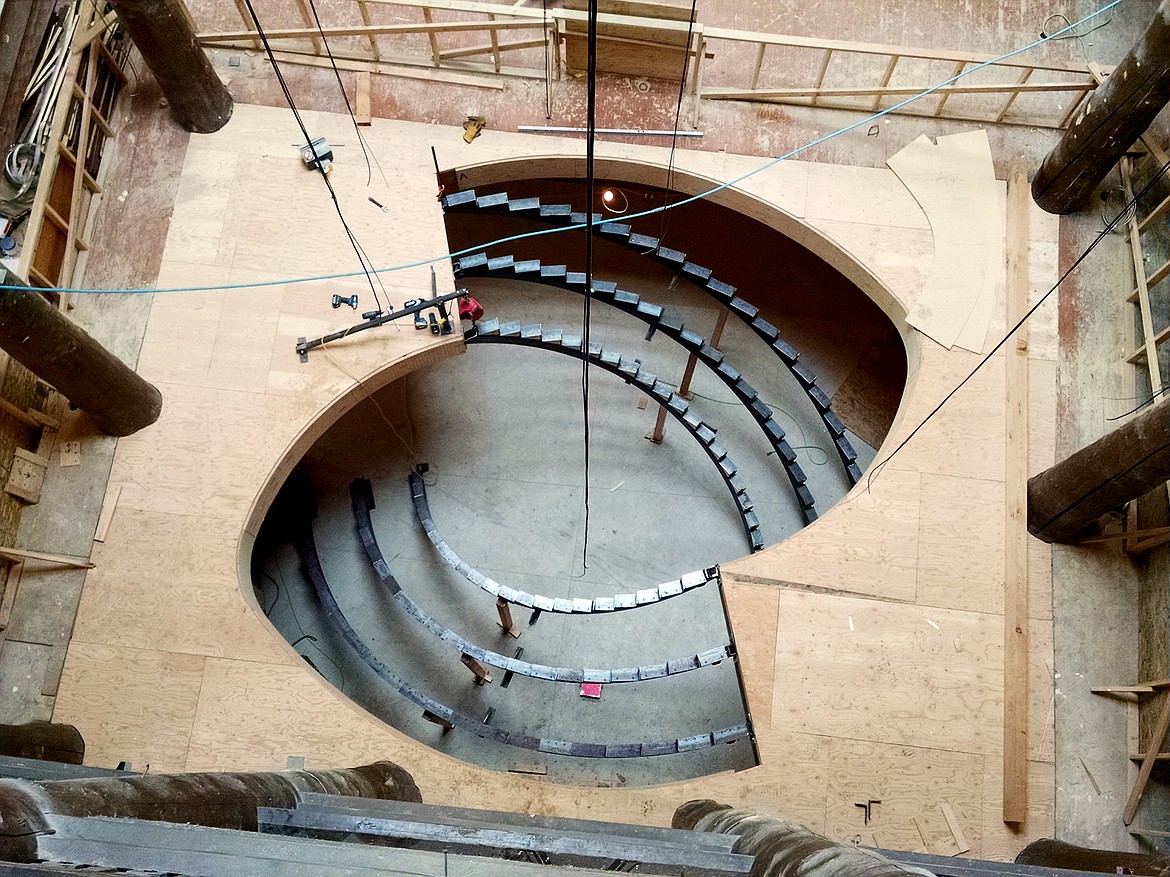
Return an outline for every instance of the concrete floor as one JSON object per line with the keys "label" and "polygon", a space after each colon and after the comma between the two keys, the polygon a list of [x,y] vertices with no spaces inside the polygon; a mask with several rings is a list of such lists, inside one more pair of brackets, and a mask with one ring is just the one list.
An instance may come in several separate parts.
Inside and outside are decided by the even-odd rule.
{"label": "concrete floor", "polygon": [[[1144,568],[1106,550],[1058,549],[1054,553],[1054,599],[1056,646],[1057,837],[1074,842],[1126,848],[1135,844],[1118,819],[1128,769],[1123,710],[1087,693],[1090,685],[1134,681],[1137,663],[1134,607]],[[849,38],[937,45],[992,51],[1030,39],[1051,7],[1027,2],[1018,8],[985,1],[964,7],[927,0],[865,4],[819,4],[815,17],[786,3],[705,1],[699,17],[712,23]],[[143,74],[107,189],[128,199],[107,199],[87,280],[105,286],[135,286],[150,282],[156,274],[186,136],[169,123],[149,74]],[[1058,418],[1059,456],[1103,434],[1116,402],[1134,395],[1117,357],[1121,334],[1115,318],[1121,242],[1102,247],[1061,292],[1061,406]],[[511,84],[498,98],[435,84],[375,78],[374,115],[458,123],[472,104],[486,110],[493,127],[545,123],[543,88]],[[705,138],[691,147],[774,155],[857,117],[849,113],[745,107],[721,104],[704,106]],[[950,133],[970,125],[891,118],[876,137],[838,138],[809,156],[824,161],[876,166],[919,134]],[[1114,63],[1140,31],[1156,3],[1149,0],[1119,6],[1110,24],[1086,38],[1050,48],[1069,57],[1079,50],[1102,63]],[[147,304],[89,299],[76,312],[101,340],[130,339],[118,352],[133,362]],[[1056,138],[1051,132],[1017,128],[989,130],[997,163],[1002,167],[1022,155],[1034,166]],[[227,53],[212,56],[241,102],[280,103],[271,77],[228,66]],[[41,717],[51,710],[51,697],[12,698],[13,650],[7,646],[0,657],[5,693],[2,710],[6,722]],[[301,103],[325,109],[341,109],[330,73],[298,69],[291,78]],[[60,496],[63,504],[103,494],[105,473],[99,454],[76,471],[87,483],[52,486],[58,470],[46,483],[47,496]],[[1095,231],[1099,219],[1092,211],[1062,220],[1062,266],[1069,264]],[[673,90],[654,86],[649,101],[638,105],[639,124],[667,128],[673,121]],[[20,609],[36,616],[54,612],[55,645],[67,638],[75,603],[56,595]],[[60,505],[46,501],[26,512],[20,543],[48,530],[44,517],[61,514]],[[623,124],[627,119],[618,81],[609,81],[601,124]],[[1166,826],[1165,795],[1148,794],[1138,821],[1147,826]],[[232,3],[204,0],[190,4],[201,22],[208,13],[234,25]],[[93,524],[89,513],[65,515],[76,537],[87,543]],[[566,96],[551,123],[580,124],[574,105]],[[1074,17],[1097,5],[1079,0],[1065,13]],[[1164,569],[1165,548],[1144,575]],[[581,86],[570,81],[557,87],[566,93]],[[44,680],[43,663],[28,672]]]}
{"label": "concrete floor", "polygon": [[[582,475],[583,456],[579,361],[544,351],[480,345],[435,370],[412,376],[358,407],[322,439],[303,461],[318,494],[316,538],[326,575],[363,638],[402,676],[444,703],[474,714],[493,709],[492,725],[571,740],[616,742],[680,737],[745,723],[744,704],[732,662],[661,680],[606,686],[601,702],[582,700],[574,685],[514,677],[506,691],[497,684],[476,688],[451,648],[404,618],[388,603],[355,536],[348,482],[359,475],[374,482],[374,529],[393,573],[413,600],[459,634],[504,654],[521,645],[527,661],[563,666],[621,667],[650,664],[726,644],[728,627],[717,591],[711,586],[638,610],[590,618],[544,614],[531,626],[523,607],[513,609],[524,635],[513,641],[497,628],[494,601],[444,564],[419,528],[405,478],[415,465],[426,462],[430,509],[442,536],[472,566],[504,584],[553,597],[600,596],[646,587],[743,555],[749,549],[738,513],[720,476],[696,441],[671,417],[661,446],[646,440],[658,413],[654,404],[639,408],[640,393],[613,376],[593,369],[589,533],[586,553]],[[487,743],[465,734],[443,734],[375,676],[318,619],[317,603],[288,543],[273,531],[270,544],[258,549],[257,597],[277,626],[338,687],[393,725],[446,753],[499,770],[540,768],[560,782],[614,785],[659,783],[750,766],[754,757],[747,741],[684,755],[632,760],[567,759]],[[844,495],[849,485],[809,399],[753,333],[732,320],[721,348],[770,404],[790,436],[822,514]],[[745,479],[769,544],[794,533],[804,523],[786,476],[754,421],[721,382],[701,367],[695,375],[693,409],[713,426]],[[470,288],[492,316],[572,329],[580,324],[580,296],[515,281],[475,280]],[[598,303],[592,321],[594,342],[641,362],[668,383],[679,381],[686,352],[662,335],[646,342],[642,324]],[[713,301],[683,280],[673,291],[647,281],[645,268],[620,274],[622,288],[653,289],[693,326],[715,323]],[[853,436],[864,469],[875,451]],[[630,266],[653,263],[629,253]]]}

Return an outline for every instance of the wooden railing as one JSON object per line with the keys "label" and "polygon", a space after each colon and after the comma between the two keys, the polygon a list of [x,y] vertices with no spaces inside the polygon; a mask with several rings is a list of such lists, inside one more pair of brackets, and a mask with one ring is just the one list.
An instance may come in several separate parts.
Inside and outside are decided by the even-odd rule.
{"label": "wooden railing", "polygon": [[[701,100],[740,100],[871,112],[890,107],[932,85],[987,65],[954,83],[936,89],[930,97],[898,108],[895,112],[926,117],[1057,128],[1065,127],[1086,95],[1097,86],[1088,63],[1013,59],[992,63],[993,56],[967,52],[811,38],[708,27],[684,21],[602,13],[599,25],[623,28],[634,46],[678,45],[690,33],[692,121],[697,127]],[[498,75],[529,78],[562,77],[562,48],[569,26],[588,20],[585,12],[571,9],[541,9],[468,0],[353,0],[351,23],[324,22],[325,38],[365,37],[369,45],[368,53],[333,52],[347,68],[417,77],[424,68],[428,79],[499,89]],[[280,51],[280,60],[296,61],[322,55],[321,36],[303,0],[298,0],[305,26],[265,29]],[[210,46],[257,47],[257,34],[242,0],[236,0],[245,27],[240,30],[201,33],[200,42]],[[712,67],[705,58],[745,54],[745,47],[754,47],[754,63],[725,63],[714,72],[743,77],[741,82],[703,85],[704,72]],[[372,24],[371,6],[418,10],[418,23]],[[382,39],[411,34],[426,35],[426,53],[388,53]],[[550,63],[504,64],[505,54],[547,46]],[[479,40],[467,45],[467,34],[481,35]],[[435,20],[438,13],[453,20]]]}
{"label": "wooden railing", "polygon": [[[988,65],[949,85],[936,89],[930,97],[898,109],[897,113],[928,117],[1061,128],[1068,123],[1080,102],[1097,84],[1088,65],[1080,62],[1037,62],[1013,59],[991,63],[995,56],[966,52],[757,33],[708,27],[704,36],[714,48],[721,42],[753,46],[757,49],[750,79],[745,85],[703,88],[701,96],[706,99],[751,101],[875,112],[983,65]],[[1021,112],[1014,106],[1022,95],[1068,96],[1057,107]],[[979,96],[989,98],[972,105],[951,103],[955,96]],[[782,82],[786,69],[808,76],[790,75]],[[897,75],[911,66],[909,76]]]}

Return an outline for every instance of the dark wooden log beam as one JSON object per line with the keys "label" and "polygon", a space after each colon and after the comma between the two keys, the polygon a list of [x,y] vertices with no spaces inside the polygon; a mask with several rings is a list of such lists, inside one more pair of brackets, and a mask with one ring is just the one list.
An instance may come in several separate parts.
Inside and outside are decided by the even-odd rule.
{"label": "dark wooden log beam", "polygon": [[1170,868],[1170,858],[1164,855],[1122,852],[1082,847],[1051,839],[1039,839],[1028,845],[1016,856],[1015,863],[1043,867],[1116,874],[1144,875],[1144,877],[1164,877]]}
{"label": "dark wooden log beam", "polygon": [[347,769],[308,771],[160,774],[32,782],[0,778],[0,827],[0,862],[32,862],[38,860],[37,835],[53,832],[54,816],[105,816],[173,822],[249,831],[257,831],[257,807],[295,808],[300,795],[309,792],[421,803],[421,795],[411,775],[393,762],[383,761]]}
{"label": "dark wooden log beam", "polygon": [[[54,307],[39,293],[30,289],[2,289],[0,293],[0,347],[88,414],[102,431],[115,436],[129,435],[155,422],[161,413],[162,399],[160,392]],[[25,286],[8,271],[0,270],[0,285]]]}
{"label": "dark wooden log beam", "polygon": [[1113,432],[1086,447],[1047,470],[1031,478],[1028,483],[1028,529],[1035,536],[1047,542],[1067,541],[1105,514],[1126,502],[1142,496],[1167,481],[1170,476],[1170,399],[1163,398],[1159,403]]}
{"label": "dark wooden log beam", "polygon": [[188,131],[195,133],[212,133],[219,130],[231,118],[233,103],[230,94],[215,72],[203,49],[198,45],[193,27],[181,0],[110,0],[123,26],[154,76],[169,104],[176,121]]}
{"label": "dark wooden log beam", "polygon": [[1032,183],[1032,195],[1037,204],[1047,212],[1057,214],[1072,213],[1084,207],[1097,187],[1132,144],[1148,127],[1170,97],[1170,0],[1163,0],[1147,30],[1109,77],[1090,95],[1057,144],[1045,158]]}
{"label": "dark wooden log beam", "polygon": [[59,763],[81,765],[84,759],[85,745],[80,732],[72,725],[40,721],[21,724],[0,724],[0,755],[18,758],[52,761]]}

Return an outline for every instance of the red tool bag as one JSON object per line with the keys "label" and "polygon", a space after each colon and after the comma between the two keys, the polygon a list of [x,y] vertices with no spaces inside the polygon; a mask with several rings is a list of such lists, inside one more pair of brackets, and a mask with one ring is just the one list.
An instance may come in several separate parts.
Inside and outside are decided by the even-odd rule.
{"label": "red tool bag", "polygon": [[462,320],[477,321],[484,315],[484,309],[477,300],[468,295],[459,298],[459,315]]}

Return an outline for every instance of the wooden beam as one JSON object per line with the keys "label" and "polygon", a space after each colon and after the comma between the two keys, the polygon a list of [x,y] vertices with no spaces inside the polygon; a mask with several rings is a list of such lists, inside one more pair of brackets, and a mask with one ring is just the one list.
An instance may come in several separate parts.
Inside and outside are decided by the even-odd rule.
{"label": "wooden beam", "polygon": [[[711,99],[776,100],[803,97],[857,97],[912,96],[927,90],[930,85],[891,86],[874,86],[804,87],[749,89],[728,87],[707,89],[702,96]],[[933,94],[953,95],[960,94],[1042,93],[1084,91],[1084,83],[1072,81],[1037,83],[994,83],[978,85],[952,85],[934,89]]]}
{"label": "wooden beam", "polygon": [[0,547],[0,558],[14,562],[21,562],[32,560],[80,569],[92,569],[96,565],[88,559],[70,555],[62,555],[9,547]]}
{"label": "wooden beam", "polygon": [[1165,483],[1170,469],[1170,399],[1164,398],[1114,431],[1032,478],[1028,484],[1028,527],[1034,536],[1048,542],[1066,542],[1103,515]]}
{"label": "wooden beam", "polygon": [[[103,431],[116,436],[130,435],[156,421],[161,411],[162,399],[159,391],[51,305],[43,296],[31,289],[6,289],[0,297],[0,347],[86,412]],[[4,285],[24,286],[10,273],[2,271]]]}
{"label": "wooden beam", "polygon": [[1170,0],[1162,0],[1148,28],[1114,71],[1096,91],[1093,97],[1078,114],[1055,147],[1047,155],[1033,179],[1032,192],[1036,203],[1049,213],[1066,214],[1083,208],[1102,181],[1129,148],[1147,128],[1170,97]]}
{"label": "wooden beam", "polygon": [[[1028,328],[1026,322],[1017,332],[1015,344],[1006,354],[1005,373],[1007,407],[1005,441],[1005,488],[1006,506],[1005,529],[1004,604],[1003,822],[1014,824],[1024,823],[1027,812],[1028,738],[1028,537],[1027,522],[1028,413]],[[1006,282],[1007,322],[1010,327],[1020,321],[1028,309],[1029,246],[1029,190],[1025,171],[1016,169],[1008,182],[1006,242],[1007,274]]]}
{"label": "wooden beam", "polygon": [[438,57],[442,60],[447,60],[486,54],[495,50],[502,52],[542,47],[545,43],[544,38],[540,39],[521,40],[505,42],[499,42],[495,48],[490,43],[462,48],[445,50],[441,51]]}
{"label": "wooden beam", "polygon": [[[199,47],[185,12],[182,0],[153,0],[149,3],[142,3],[137,0],[110,0],[124,28],[153,74],[169,104],[171,113],[181,126],[192,133],[212,133],[219,130],[230,119],[233,103],[230,95],[205,54]],[[255,39],[253,31],[243,31],[239,39]]]}
{"label": "wooden beam", "polygon": [[1156,757],[1170,728],[1170,695],[1167,695],[1164,706],[1155,728],[1140,768],[1139,773],[1123,811],[1123,822],[1127,827],[1131,824],[1136,814],[1137,809],[1156,761]]}
{"label": "wooden beam", "polygon": [[[1156,334],[1153,327],[1153,320],[1149,292],[1150,285],[1147,279],[1140,234],[1135,212],[1131,212],[1127,220],[1126,231],[1135,274],[1138,306],[1152,396],[1162,392],[1161,374],[1156,347]],[[1121,174],[1124,188],[1128,198],[1133,199],[1132,171],[1130,159],[1124,155],[1121,160]]]}
{"label": "wooden beam", "polygon": [[273,55],[279,61],[283,62],[331,69],[334,62],[339,69],[345,70],[366,71],[372,73],[476,87],[501,91],[505,88],[503,82],[486,74],[466,73],[450,70],[440,70],[428,66],[414,67],[388,60],[376,62],[335,57],[333,62],[320,56],[278,51],[274,51]]}
{"label": "wooden beam", "polygon": [[[428,34],[428,38],[433,60],[435,65],[439,66],[441,59],[441,54],[435,33],[431,30]],[[425,23],[429,25],[434,23],[430,8],[423,8],[423,15]]]}
{"label": "wooden beam", "polygon": [[[480,21],[440,22],[409,24],[334,26],[321,28],[327,38],[354,36],[375,36],[420,33],[432,34],[450,32],[514,30],[538,30],[542,28],[540,21]],[[250,32],[231,31],[201,33],[197,38],[200,43],[207,45],[236,42],[248,38]],[[268,40],[305,39],[318,34],[318,28],[289,28],[266,30]]]}
{"label": "wooden beam", "polygon": [[372,124],[371,107],[371,74],[367,71],[359,71],[356,76],[355,113],[355,120],[357,125],[368,126]]}
{"label": "wooden beam", "polygon": [[[361,17],[364,24],[368,26],[372,23],[365,0],[357,0]],[[369,40],[373,60],[380,60],[381,55],[377,37],[374,35],[370,35]]]}

